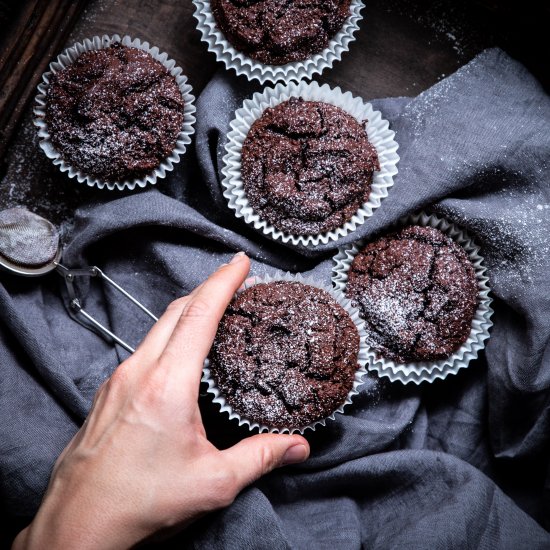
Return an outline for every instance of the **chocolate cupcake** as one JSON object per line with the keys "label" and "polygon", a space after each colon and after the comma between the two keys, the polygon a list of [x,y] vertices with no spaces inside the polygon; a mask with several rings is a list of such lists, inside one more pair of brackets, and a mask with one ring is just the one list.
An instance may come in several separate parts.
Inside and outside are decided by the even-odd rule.
{"label": "chocolate cupcake", "polygon": [[281,65],[295,61],[302,61],[326,48],[331,38],[339,31],[350,14],[351,0],[310,0],[306,3],[302,0],[291,0],[284,2],[277,0],[244,1],[240,0],[211,0],[212,13],[219,27],[227,39],[237,50],[254,59],[266,64]]}
{"label": "chocolate cupcake", "polygon": [[353,231],[370,217],[391,188],[399,159],[395,134],[379,111],[375,111],[370,104],[341,89],[304,81],[267,88],[244,101],[230,125],[222,168],[224,196],[237,216],[272,239],[304,247],[315,246],[337,240]]}
{"label": "chocolate cupcake", "polygon": [[272,108],[268,108],[252,126],[243,144],[242,151],[242,180],[250,204],[257,213],[275,227],[287,233],[299,235],[317,234],[333,230],[345,224],[368,199],[374,172],[380,169],[377,152],[369,140],[364,126],[342,109],[330,104],[293,97]]}
{"label": "chocolate cupcake", "polygon": [[158,167],[173,149],[182,126],[184,102],[175,79],[162,64],[154,59],[145,51],[124,46],[118,42],[106,49],[84,52],[72,65],[53,75],[47,93],[46,122],[50,130],[51,140],[66,161],[83,172],[107,181],[120,181],[142,177]]}
{"label": "chocolate cupcake", "polygon": [[474,269],[464,249],[436,228],[415,225],[407,227],[369,243],[357,253],[349,269],[346,294],[358,307],[366,323],[368,342],[383,357],[399,362],[432,361],[447,358],[465,342],[470,334],[478,302],[478,287]]}
{"label": "chocolate cupcake", "polygon": [[361,11],[364,7],[363,0],[332,0],[328,1],[308,0],[291,0],[284,2],[277,0],[192,0],[196,7],[194,15],[198,22],[198,29],[202,35],[202,40],[208,44],[208,50],[214,52],[218,61],[223,62],[227,69],[234,69],[238,75],[244,75],[249,79],[256,79],[261,83],[282,81],[287,82],[308,79],[330,67],[347,51],[362,18]]}
{"label": "chocolate cupcake", "polygon": [[[340,249],[335,257],[332,280],[336,290],[349,294],[348,286],[356,291],[369,284],[367,279],[382,287],[380,294],[382,299],[377,309],[371,308],[374,297],[366,291],[366,310],[374,309],[374,314],[366,325],[366,338],[370,345],[367,351],[369,369],[393,381],[418,384],[443,379],[469,366],[471,360],[475,359],[489,337],[492,312],[489,282],[480,249],[462,228],[437,215],[421,212],[399,220],[396,228],[378,240],[382,242],[380,251],[366,251],[371,243],[360,241]],[[435,319],[434,328],[439,324],[438,319],[450,318],[450,323],[457,332],[455,340],[448,327],[442,327],[442,333],[451,337],[439,347],[435,341],[422,350],[404,332],[400,333],[400,324],[421,322],[425,319]],[[402,251],[393,251],[391,245],[394,240],[402,240],[396,247],[415,248],[418,254],[403,253],[403,258],[408,257],[409,263],[398,259]],[[436,359],[400,361],[407,358],[438,355],[446,345],[453,350],[447,355]],[[468,330],[465,321],[470,315],[474,293],[470,266],[475,276],[475,308]],[[400,296],[407,285],[411,291],[405,306],[400,305]],[[372,262],[365,257],[357,260],[356,266],[363,264],[354,275],[350,275],[355,259],[363,255],[372,256]],[[412,225],[421,229],[408,229],[412,234],[393,239]],[[456,315],[451,314],[453,297],[459,306]],[[431,264],[427,269],[421,254],[427,254]],[[419,334],[417,344],[426,346],[426,338]],[[397,282],[402,271],[404,283]],[[426,322],[426,335],[432,330]],[[461,285],[462,289],[451,289],[455,285]],[[410,315],[400,315],[405,311],[410,311]],[[422,295],[422,302],[417,298]],[[355,304],[360,306],[358,299]]]}
{"label": "chocolate cupcake", "polygon": [[164,177],[183,153],[193,131],[193,96],[180,69],[163,54],[136,39],[114,37],[99,37],[76,44],[59,56],[57,62],[50,64],[50,72],[44,75],[37,101],[35,124],[40,128],[41,146],[48,156],[72,177],[100,187],[117,188],[132,188],[155,182],[158,177]]}
{"label": "chocolate cupcake", "polygon": [[210,356],[209,376],[231,411],[251,424],[279,431],[301,429],[329,417],[346,403],[351,393],[359,383],[357,379],[360,338],[355,322],[328,291],[297,281],[277,281],[256,284],[239,293],[229,306],[220,323]]}

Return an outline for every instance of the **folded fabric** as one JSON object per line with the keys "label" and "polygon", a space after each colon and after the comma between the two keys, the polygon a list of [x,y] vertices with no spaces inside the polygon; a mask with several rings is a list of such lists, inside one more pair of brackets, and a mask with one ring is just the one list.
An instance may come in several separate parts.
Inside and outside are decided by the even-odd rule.
{"label": "folded fabric", "polygon": [[[275,472],[242,493],[230,508],[203,519],[180,538],[177,545],[201,548],[546,548],[550,547],[548,476],[550,461],[550,239],[550,100],[535,79],[520,65],[499,50],[489,50],[414,99],[398,98],[371,101],[395,129],[401,159],[395,185],[371,219],[337,245],[349,243],[382,230],[404,215],[427,207],[465,228],[479,245],[488,267],[494,301],[494,326],[484,354],[457,375],[422,387],[401,386],[370,377],[346,415],[308,435],[313,455],[305,464]],[[213,79],[197,101],[196,161],[191,152],[165,185],[142,192],[79,208],[63,261],[73,267],[94,263],[158,314],[175,297],[190,290],[239,249],[253,257],[252,273],[261,274],[279,269],[305,272],[329,284],[335,244],[306,249],[272,242],[236,218],[228,208],[220,186],[225,137],[235,109],[256,89],[223,72]],[[0,281],[0,353],[3,359],[0,380],[0,490],[5,508],[15,517],[30,516],[37,509],[55,459],[85,417],[96,389],[127,354],[71,320],[60,278],[54,274],[35,281],[2,274]],[[150,323],[111,291],[93,284],[80,285],[88,309],[124,338],[135,344],[145,333]],[[214,414],[213,430],[237,433],[234,424]]]}

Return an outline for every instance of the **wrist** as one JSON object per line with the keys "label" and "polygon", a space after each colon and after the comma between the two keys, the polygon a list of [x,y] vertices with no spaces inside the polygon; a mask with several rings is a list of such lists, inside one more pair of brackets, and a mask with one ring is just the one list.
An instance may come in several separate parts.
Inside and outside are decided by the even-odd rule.
{"label": "wrist", "polygon": [[74,548],[81,550],[103,550],[129,548],[133,546],[146,536],[146,533],[136,533],[135,524],[126,524],[109,516],[101,511],[97,513],[83,506],[78,509],[68,510],[66,505],[55,508],[47,499],[42,504],[35,518],[24,530],[19,533],[12,545],[12,550],[41,550],[45,548],[52,550]]}

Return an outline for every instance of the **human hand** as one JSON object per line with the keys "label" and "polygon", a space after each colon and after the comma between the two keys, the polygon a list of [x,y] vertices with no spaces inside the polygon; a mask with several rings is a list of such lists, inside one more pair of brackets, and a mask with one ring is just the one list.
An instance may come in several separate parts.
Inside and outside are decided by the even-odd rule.
{"label": "human hand", "polygon": [[248,274],[249,260],[242,254],[234,257],[230,264],[223,266],[188,296],[174,301],[151,330],[134,354],[121,364],[97,392],[91,411],[82,427],[57,460],[44,499],[34,520],[15,540],[14,549],[47,548],[112,549],[127,548],[157,532],[184,527],[206,512],[229,505],[243,488],[276,467],[305,460],[310,452],[307,441],[299,435],[264,434],[252,436],[221,452],[207,440],[198,405],[198,395],[203,363],[210,349],[220,319],[233,295]]}

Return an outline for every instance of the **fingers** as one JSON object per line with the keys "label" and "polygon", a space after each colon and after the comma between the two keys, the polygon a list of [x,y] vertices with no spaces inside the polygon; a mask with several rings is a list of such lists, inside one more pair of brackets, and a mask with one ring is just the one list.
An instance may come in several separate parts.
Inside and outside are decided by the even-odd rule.
{"label": "fingers", "polygon": [[134,354],[135,362],[146,363],[159,358],[166,346],[188,301],[193,293],[189,295],[179,298],[170,303],[166,310],[150,330],[144,339],[139,345]]}
{"label": "fingers", "polygon": [[238,253],[229,264],[219,269],[194,293],[184,305],[182,312],[160,358],[158,367],[174,371],[174,382],[197,390],[202,372],[202,364],[209,352],[216,333],[218,324],[227,306],[247,275],[250,267],[249,260],[243,253]]}
{"label": "fingers", "polygon": [[[150,330],[142,342],[138,346],[134,355],[135,362],[146,363],[158,359],[166,347],[188,302],[198,293],[205,283],[205,281],[198,286],[188,295],[177,299],[170,303],[165,311],[159,319]],[[225,265],[219,267],[218,271],[224,269]]]}
{"label": "fingers", "polygon": [[263,434],[259,434],[243,440],[234,446],[222,452],[226,465],[235,476],[239,491],[259,478],[277,467],[303,462],[309,457],[310,447],[306,439],[299,435]]}

